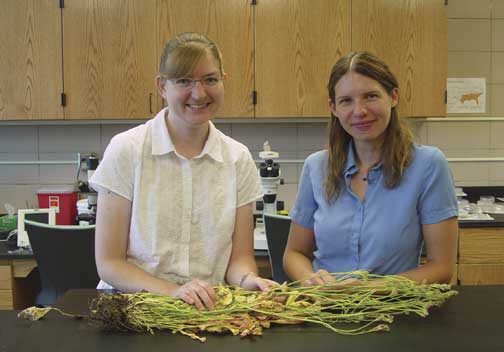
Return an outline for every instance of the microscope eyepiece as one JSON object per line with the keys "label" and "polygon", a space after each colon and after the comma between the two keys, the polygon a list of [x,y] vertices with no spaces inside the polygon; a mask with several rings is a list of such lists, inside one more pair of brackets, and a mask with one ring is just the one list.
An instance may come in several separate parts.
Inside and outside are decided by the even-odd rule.
{"label": "microscope eyepiece", "polygon": [[273,160],[269,159],[264,161],[266,162],[262,162],[259,167],[260,176],[263,177],[279,177],[280,167],[278,163],[273,162]]}

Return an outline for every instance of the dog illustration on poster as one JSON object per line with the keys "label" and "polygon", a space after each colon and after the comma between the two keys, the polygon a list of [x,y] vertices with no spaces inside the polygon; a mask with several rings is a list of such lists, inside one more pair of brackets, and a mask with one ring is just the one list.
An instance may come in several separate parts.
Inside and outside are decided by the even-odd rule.
{"label": "dog illustration on poster", "polygon": [[479,104],[479,97],[484,93],[469,93],[461,95],[459,100],[461,104],[463,104],[467,101],[470,101],[474,100],[478,106]]}

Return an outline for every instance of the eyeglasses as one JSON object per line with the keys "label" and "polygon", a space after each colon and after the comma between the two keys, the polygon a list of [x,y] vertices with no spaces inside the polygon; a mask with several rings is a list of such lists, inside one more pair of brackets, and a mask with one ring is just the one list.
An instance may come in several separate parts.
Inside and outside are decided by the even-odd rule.
{"label": "eyeglasses", "polygon": [[214,77],[210,76],[212,77],[206,77],[201,79],[181,78],[173,79],[169,79],[169,80],[176,88],[184,90],[188,90],[193,88],[196,84],[196,82],[200,82],[202,86],[206,87],[207,88],[216,86],[221,80],[222,82],[222,78]]}

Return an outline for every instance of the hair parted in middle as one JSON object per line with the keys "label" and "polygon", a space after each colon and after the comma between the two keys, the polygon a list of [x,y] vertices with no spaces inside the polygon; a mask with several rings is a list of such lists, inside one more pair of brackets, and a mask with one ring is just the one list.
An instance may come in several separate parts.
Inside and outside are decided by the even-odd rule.
{"label": "hair parted in middle", "polygon": [[[405,121],[398,116],[397,105],[392,107],[390,121],[385,131],[385,137],[382,145],[381,156],[383,163],[384,184],[388,188],[392,188],[399,184],[404,171],[411,161],[413,150],[413,137],[411,131]],[[386,64],[376,56],[366,51],[359,51],[350,53],[339,59],[332,68],[327,87],[330,101],[335,104],[335,86],[344,75],[349,72],[354,72],[373,79],[381,85],[390,97],[394,89],[399,89],[397,80]],[[352,136],[344,130],[337,117],[332,114],[328,126],[329,133],[328,150],[328,170],[325,182],[326,195],[328,202],[338,197],[340,190],[340,183],[343,179],[343,172],[346,164],[348,150]]]}

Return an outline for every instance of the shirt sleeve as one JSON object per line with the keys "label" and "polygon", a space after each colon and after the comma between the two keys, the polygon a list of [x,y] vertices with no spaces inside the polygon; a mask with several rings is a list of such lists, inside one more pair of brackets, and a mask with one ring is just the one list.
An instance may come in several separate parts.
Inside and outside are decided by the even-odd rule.
{"label": "shirt sleeve", "polygon": [[236,179],[237,187],[237,208],[257,200],[263,196],[263,192],[257,168],[249,151],[247,149],[238,160]]}
{"label": "shirt sleeve", "polygon": [[432,148],[433,152],[430,156],[429,166],[426,170],[426,174],[424,178],[425,182],[422,194],[420,198],[419,207],[420,220],[421,224],[434,224],[458,215],[458,209],[453,178],[448,163],[443,154],[438,148]]}
{"label": "shirt sleeve", "polygon": [[131,201],[133,197],[134,171],[134,163],[131,146],[127,137],[123,133],[113,137],[109,144],[99,165],[89,181],[92,188],[99,192],[110,191],[119,195]]}
{"label": "shirt sleeve", "polygon": [[310,229],[314,229],[314,214],[318,207],[314,195],[314,183],[321,182],[314,176],[318,173],[312,173],[313,163],[314,159],[310,157],[305,160],[300,178],[298,191],[293,209],[289,213],[289,215],[294,222],[305,228]]}

